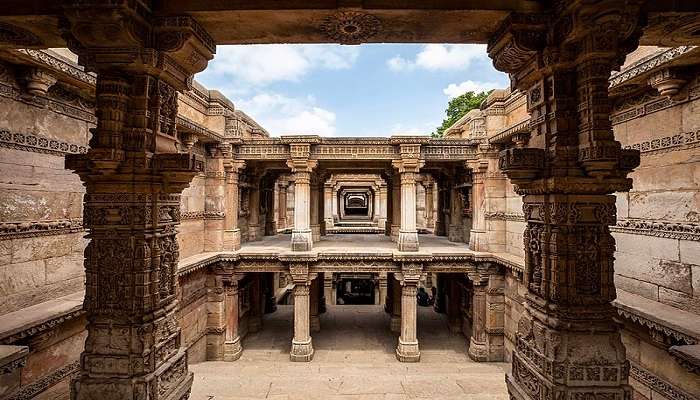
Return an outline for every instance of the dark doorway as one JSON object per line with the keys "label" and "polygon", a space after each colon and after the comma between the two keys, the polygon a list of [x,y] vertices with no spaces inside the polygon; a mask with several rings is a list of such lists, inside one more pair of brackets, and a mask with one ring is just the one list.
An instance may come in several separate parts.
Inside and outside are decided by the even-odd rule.
{"label": "dark doorway", "polygon": [[336,286],[337,293],[337,304],[367,305],[371,305],[375,304],[375,283],[373,279],[369,278],[345,277],[341,276]]}

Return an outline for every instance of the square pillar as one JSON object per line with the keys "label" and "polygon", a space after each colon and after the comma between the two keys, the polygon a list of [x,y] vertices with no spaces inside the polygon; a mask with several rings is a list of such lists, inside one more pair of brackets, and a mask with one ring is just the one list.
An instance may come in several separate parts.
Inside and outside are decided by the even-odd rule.
{"label": "square pillar", "polygon": [[473,181],[471,193],[472,215],[472,227],[469,236],[469,248],[476,251],[489,251],[485,217],[486,207],[486,196],[485,183],[488,167],[488,160],[480,160],[480,162],[469,163],[472,169],[472,181]]}
{"label": "square pillar", "polygon": [[224,343],[226,339],[227,314],[226,305],[226,299],[224,281],[220,275],[209,274],[206,279],[207,298],[206,305],[207,318],[206,335],[206,361],[220,361],[224,359]]}
{"label": "square pillar", "polygon": [[401,178],[399,173],[394,173],[392,176],[392,220],[390,230],[391,241],[397,242],[398,241],[400,226],[401,228]]}
{"label": "square pillar", "polygon": [[288,184],[285,180],[278,183],[278,219],[277,217],[278,225],[278,230],[287,228],[287,190]]}
{"label": "square pillar", "polygon": [[261,182],[261,177],[258,175],[251,175],[250,180],[251,186],[248,191],[249,200],[248,203],[249,207],[248,226],[248,241],[258,241],[262,239],[262,236],[260,230],[260,219],[261,197],[261,192],[260,188]]}
{"label": "square pillar", "polygon": [[310,282],[301,283],[296,282],[293,290],[294,300],[294,335],[290,355],[290,360],[294,362],[307,362],[312,360],[314,351],[310,334]]}
{"label": "square pillar", "polygon": [[386,304],[387,292],[388,287],[387,286],[387,273],[385,272],[383,273],[379,273],[378,280],[378,303],[376,304],[384,305]]}
{"label": "square pillar", "polygon": [[320,332],[321,328],[320,319],[320,294],[321,288],[319,276],[311,282],[310,293],[310,332]]}
{"label": "square pillar", "polygon": [[[317,164],[315,160],[302,159],[290,159],[287,164],[292,170],[295,183],[295,204],[294,215],[295,225],[292,232],[291,247],[292,251],[310,251],[313,246],[313,241],[312,232],[310,227],[311,219],[311,200],[310,185],[311,173]],[[308,145],[306,145],[306,153],[308,154]],[[302,146],[300,145],[291,145],[294,146]]]}
{"label": "square pillar", "polygon": [[417,337],[417,287],[420,281],[422,266],[421,264],[407,263],[402,264],[402,273],[397,274],[400,285],[401,322],[400,333],[396,350],[396,358],[401,362],[418,362],[420,359],[420,354],[419,345]]}
{"label": "square pillar", "polygon": [[321,236],[320,213],[320,206],[321,208],[320,199],[321,195],[320,190],[321,187],[317,177],[313,177],[310,181],[310,227],[312,234],[312,239],[314,243],[320,241]]}
{"label": "square pillar", "polygon": [[223,356],[224,361],[235,361],[239,359],[243,350],[241,344],[241,340],[238,329],[239,319],[239,292],[238,281],[240,277],[233,275],[224,287],[225,293],[226,328]]}
{"label": "square pillar", "polygon": [[391,310],[390,331],[397,333],[401,333],[402,296],[402,287],[399,281],[397,274],[394,274],[392,282],[391,302],[392,306]]}
{"label": "square pillar", "polygon": [[238,226],[238,217],[240,205],[239,202],[239,182],[240,172],[245,166],[245,162],[238,160],[229,160],[224,165],[226,176],[226,185],[225,208],[224,226],[223,247],[223,251],[232,251],[239,250],[241,246],[241,232]]}
{"label": "square pillar", "polygon": [[328,185],[323,185],[324,205],[324,218],[326,229],[334,227],[333,208],[334,210],[333,197],[333,191],[332,187]]}
{"label": "square pillar", "polygon": [[419,250],[418,233],[416,223],[416,177],[424,162],[413,156],[420,154],[420,144],[415,144],[407,145],[401,144],[402,159],[394,161],[394,167],[397,168],[400,175],[401,189],[401,204],[400,208],[401,224],[398,237],[398,250],[405,252],[415,252]]}
{"label": "square pillar", "polygon": [[205,252],[214,252],[223,250],[225,224],[225,207],[226,183],[224,167],[224,155],[223,151],[227,145],[222,144],[219,146],[211,147],[209,153],[210,157],[205,160],[205,187],[204,210],[204,245],[203,247]]}

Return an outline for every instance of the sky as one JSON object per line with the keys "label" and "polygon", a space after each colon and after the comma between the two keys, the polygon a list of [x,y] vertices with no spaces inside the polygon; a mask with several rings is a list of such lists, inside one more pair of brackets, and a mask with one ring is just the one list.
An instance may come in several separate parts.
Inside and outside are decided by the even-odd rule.
{"label": "sky", "polygon": [[210,89],[219,90],[235,103],[236,107],[252,117],[273,136],[300,134],[312,134],[329,137],[361,136],[376,137],[404,134],[431,134],[441,123],[449,100],[469,90],[480,91],[507,87],[509,83],[507,75],[495,70],[487,55],[485,45],[397,45],[379,44],[352,46],[351,45],[252,45],[218,46],[216,55],[206,70],[196,75],[195,79]]}

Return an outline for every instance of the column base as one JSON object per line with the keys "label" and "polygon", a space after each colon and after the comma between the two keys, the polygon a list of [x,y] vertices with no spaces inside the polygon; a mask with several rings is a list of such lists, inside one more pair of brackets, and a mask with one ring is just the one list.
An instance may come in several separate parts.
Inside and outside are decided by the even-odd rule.
{"label": "column base", "polygon": [[321,235],[321,229],[320,225],[316,224],[312,224],[310,227],[312,235],[312,242],[316,242],[320,241]]}
{"label": "column base", "polygon": [[420,362],[420,356],[419,345],[417,341],[413,342],[405,342],[399,337],[398,345],[396,349],[396,357],[398,361],[403,362]]}
{"label": "column base", "polygon": [[321,329],[320,318],[318,315],[312,315],[310,318],[310,330],[313,332],[320,332]]}
{"label": "column base", "polygon": [[419,250],[419,246],[418,235],[417,231],[399,231],[398,242],[398,250],[405,252],[414,252]]}
{"label": "column base", "polygon": [[484,230],[479,230],[471,229],[470,231],[469,242],[469,249],[477,251],[488,251],[488,247],[487,232]]}
{"label": "column base", "polygon": [[240,336],[231,341],[224,342],[224,361],[230,362],[235,361],[239,359],[243,351],[241,344]]}
{"label": "column base", "polygon": [[309,362],[313,359],[314,351],[311,337],[306,341],[298,341],[294,339],[292,341],[292,346],[290,354],[290,360],[293,362]]}
{"label": "column base", "polygon": [[238,251],[241,247],[241,234],[240,229],[237,228],[232,230],[224,230],[223,249],[225,251]]}
{"label": "column base", "polygon": [[468,351],[468,355],[473,361],[480,362],[488,362],[488,352],[487,343],[477,342],[472,338],[470,338],[469,348]]}
{"label": "column base", "polygon": [[309,228],[305,230],[293,230],[291,240],[291,247],[292,251],[308,251],[312,250],[313,246],[312,232]]}
{"label": "column base", "polygon": [[391,332],[398,333],[401,331],[401,316],[399,315],[392,315],[391,318],[390,324],[390,328]]}
{"label": "column base", "polygon": [[125,378],[103,376],[92,378],[86,375],[79,376],[76,380],[71,382],[71,399],[76,400],[115,399],[156,398],[160,400],[182,400],[188,398],[192,385],[194,374],[188,370],[186,349],[181,348],[178,353],[169,360],[161,364],[155,372],[145,375],[139,375]]}

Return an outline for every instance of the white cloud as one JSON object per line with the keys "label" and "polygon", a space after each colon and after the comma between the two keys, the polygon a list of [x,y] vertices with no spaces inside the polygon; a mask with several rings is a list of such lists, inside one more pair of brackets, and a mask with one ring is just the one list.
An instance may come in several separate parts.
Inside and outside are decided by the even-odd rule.
{"label": "white cloud", "polygon": [[468,68],[474,60],[487,60],[486,45],[456,45],[428,44],[423,47],[421,51],[417,54],[414,60],[409,60],[397,55],[386,62],[389,69],[396,71],[406,71],[418,68],[433,71],[456,70],[463,70]]}
{"label": "white cloud", "polygon": [[359,48],[355,46],[305,45],[292,45],[275,44],[271,45],[249,45],[219,46],[214,60],[209,64],[209,68],[201,74],[206,75],[217,75],[230,76],[235,79],[237,85],[246,85],[262,86],[278,81],[296,81],[314,69],[346,69],[352,67],[359,54]]}
{"label": "white cloud", "polygon": [[481,82],[469,80],[457,84],[451,83],[447,87],[443,89],[443,93],[450,98],[454,98],[459,96],[467,92],[472,91],[476,93],[487,91],[503,86],[499,84],[494,82]]}
{"label": "white cloud", "polygon": [[401,123],[397,123],[391,126],[389,135],[428,135],[434,130],[435,126],[437,126],[435,122],[427,122],[422,124],[416,125],[407,126]]}
{"label": "white cloud", "polygon": [[324,136],[333,136],[335,132],[336,114],[333,112],[317,106],[314,96],[308,96],[304,98],[295,98],[273,93],[260,93],[249,99],[240,100],[236,103],[238,108],[250,115],[268,131],[273,135],[306,134],[314,134]]}

